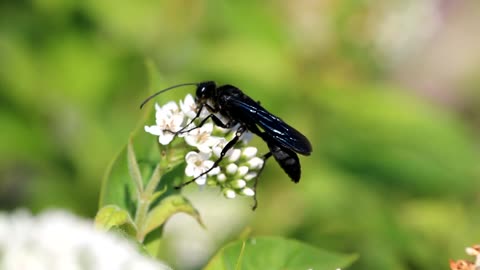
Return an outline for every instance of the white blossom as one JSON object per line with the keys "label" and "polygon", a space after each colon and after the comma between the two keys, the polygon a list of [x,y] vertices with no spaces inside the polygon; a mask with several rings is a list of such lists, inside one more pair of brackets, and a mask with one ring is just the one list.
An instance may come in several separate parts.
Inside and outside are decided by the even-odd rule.
{"label": "white blossom", "polygon": [[167,270],[171,268],[160,262],[141,255],[134,244],[112,233],[95,230],[91,221],[84,220],[62,211],[50,211],[33,218],[27,211],[18,211],[12,214],[0,213],[0,269],[57,270],[97,270],[120,269]]}
{"label": "white blossom", "polygon": [[165,104],[165,105],[161,107],[161,110],[166,113],[168,113],[172,115],[176,114],[180,114],[181,112],[179,107],[176,102],[171,101]]}
{"label": "white blossom", "polygon": [[213,130],[213,123],[205,123],[202,127],[191,130],[185,137],[185,142],[193,147],[197,147],[199,151],[206,153],[210,153],[212,151],[212,147],[218,144],[222,140],[218,137],[212,136],[211,134]]}
{"label": "white blossom", "polygon": [[178,110],[178,106],[174,102],[170,102],[162,107],[155,103],[156,115],[156,125],[152,126],[145,126],[145,131],[149,133],[154,135],[159,136],[159,143],[163,145],[167,145],[174,139],[175,135],[173,132],[177,132],[182,128],[182,124],[184,119],[184,115]]}
{"label": "white blossom", "polygon": [[[216,157],[220,157],[222,151],[225,147],[228,142],[225,138],[220,138],[218,142],[212,147],[212,150],[214,154]],[[230,150],[226,152],[225,157],[229,157],[232,153],[233,149],[228,149]]]}
{"label": "white blossom", "polygon": [[[190,177],[197,177],[203,173],[208,170],[213,166],[214,162],[208,159],[210,156],[209,154],[201,152],[200,153],[192,151],[187,154],[185,158],[187,165],[185,169],[185,174]],[[204,185],[208,176],[205,174],[196,179],[195,182],[199,185]],[[217,175],[221,170],[217,167],[211,170],[208,175]]]}
{"label": "white blossom", "polygon": [[185,97],[184,101],[180,101],[180,107],[182,111],[187,117],[191,119],[195,118],[195,117],[197,113],[197,105],[192,95],[190,94],[189,94]]}
{"label": "white blossom", "polygon": [[[188,94],[182,102],[182,99],[179,103],[182,111],[189,119],[194,119],[196,116],[198,112],[198,106],[195,101],[195,100],[191,94]],[[206,117],[211,113],[204,107],[201,112],[200,111],[199,118],[200,120],[205,118]]]}

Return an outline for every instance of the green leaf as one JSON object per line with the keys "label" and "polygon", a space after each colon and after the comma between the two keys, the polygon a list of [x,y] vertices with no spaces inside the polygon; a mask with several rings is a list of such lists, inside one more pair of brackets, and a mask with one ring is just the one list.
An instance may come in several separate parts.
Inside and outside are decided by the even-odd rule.
{"label": "green leaf", "polygon": [[204,269],[207,270],[254,270],[258,269],[281,270],[305,270],[309,269],[322,270],[334,270],[340,268],[344,268],[352,264],[358,257],[356,254],[351,255],[339,254],[325,251],[298,241],[279,237],[259,237],[257,238],[251,238],[245,241],[241,240],[228,244],[218,252]]}
{"label": "green leaf", "polygon": [[95,227],[104,230],[109,230],[113,228],[117,228],[124,232],[130,236],[135,236],[137,231],[134,223],[129,214],[126,210],[122,209],[117,206],[113,205],[109,205],[100,209],[97,214],[95,218]]}
{"label": "green leaf", "polygon": [[128,162],[128,167],[130,176],[134,182],[135,183],[138,194],[142,192],[143,190],[143,182],[142,178],[136,157],[135,152],[133,148],[132,142],[132,138],[130,138],[127,148]]}
{"label": "green leaf", "polygon": [[153,193],[151,207],[152,209],[160,203],[163,199],[171,196],[180,194],[179,190],[174,187],[178,186],[185,179],[185,175],[184,171],[185,171],[186,164],[183,160],[180,164],[176,165],[172,164],[173,167],[164,172],[158,185]]}
{"label": "green leaf", "polygon": [[205,227],[198,212],[192,205],[189,200],[184,197],[180,195],[172,195],[164,199],[155,207],[149,212],[146,223],[144,231],[145,235],[151,232],[162,225],[173,215],[180,212],[185,213],[195,218],[199,224],[203,227]]}
{"label": "green leaf", "polygon": [[134,216],[137,203],[137,195],[143,190],[138,190],[144,187],[146,181],[150,176],[154,169],[160,159],[156,139],[142,130],[147,117],[151,116],[152,107],[146,107],[143,115],[137,127],[132,133],[129,142],[114,158],[107,169],[103,179],[99,203],[99,207],[110,205],[116,205],[124,209],[128,210],[131,216]]}
{"label": "green leaf", "polygon": [[126,147],[113,159],[105,174],[103,179],[99,203],[99,207],[110,205],[115,205],[121,208],[129,211],[132,215],[136,206],[135,200],[137,192],[133,181],[130,177],[128,169]]}

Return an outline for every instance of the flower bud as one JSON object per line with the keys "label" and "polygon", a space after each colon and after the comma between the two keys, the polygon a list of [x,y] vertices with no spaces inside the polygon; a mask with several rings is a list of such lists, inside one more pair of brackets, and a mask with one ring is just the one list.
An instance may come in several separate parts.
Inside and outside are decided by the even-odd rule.
{"label": "flower bud", "polygon": [[227,164],[226,171],[227,173],[231,175],[235,174],[237,172],[238,168],[238,166],[236,164],[232,163],[228,165]]}
{"label": "flower bud", "polygon": [[250,197],[255,195],[255,194],[254,190],[248,187],[244,188],[241,192],[242,194],[246,196],[250,196]]}
{"label": "flower bud", "polygon": [[247,185],[246,184],[245,180],[241,179],[239,179],[232,182],[232,187],[236,188],[237,189],[243,188]]}
{"label": "flower bud", "polygon": [[255,176],[256,178],[258,174],[255,172],[251,172],[247,173],[244,177],[245,180],[249,181],[255,178]]}
{"label": "flower bud", "polygon": [[241,154],[241,150],[239,149],[233,149],[231,152],[231,153],[228,159],[231,162],[235,162],[240,158]]}
{"label": "flower bud", "polygon": [[244,156],[248,159],[254,158],[257,153],[257,148],[255,147],[248,146],[250,147],[246,147],[243,151],[243,156]]}
{"label": "flower bud", "polygon": [[249,169],[247,166],[239,166],[238,169],[238,174],[241,178],[242,177],[248,173]]}
{"label": "flower bud", "polygon": [[257,169],[257,170],[262,168],[263,164],[264,164],[264,160],[258,157],[254,157],[248,161],[249,167],[254,170]]}
{"label": "flower bud", "polygon": [[217,177],[217,181],[220,182],[224,182],[226,179],[227,178],[225,174],[223,173],[219,174]]}
{"label": "flower bud", "polygon": [[236,197],[236,192],[234,190],[227,188],[223,190],[224,196],[229,199],[232,199]]}

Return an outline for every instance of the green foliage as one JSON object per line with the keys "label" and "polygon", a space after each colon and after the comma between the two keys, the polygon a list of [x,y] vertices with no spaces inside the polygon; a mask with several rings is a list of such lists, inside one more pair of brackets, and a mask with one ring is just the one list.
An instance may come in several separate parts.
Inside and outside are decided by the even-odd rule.
{"label": "green foliage", "polygon": [[244,240],[239,240],[226,245],[216,254],[204,269],[209,270],[274,269],[296,270],[307,269],[314,269],[325,270],[345,268],[355,261],[358,256],[354,255],[341,255],[325,251],[303,243],[278,237],[257,237]]}
{"label": "green foliage", "polygon": [[[157,144],[142,132],[132,132],[136,124],[140,130],[151,112],[138,110],[138,106],[149,93],[175,83],[209,80],[236,85],[272,112],[297,128],[313,142],[313,154],[302,158],[302,180],[294,186],[272,160],[268,163],[259,185],[259,208],[248,217],[255,234],[292,237],[327,250],[359,254],[361,258],[348,269],[446,269],[448,259],[461,257],[464,247],[480,239],[478,211],[479,159],[478,134],[479,114],[478,70],[458,66],[463,62],[475,63],[476,53],[454,45],[463,40],[455,36],[470,31],[462,24],[470,20],[464,2],[454,5],[459,12],[449,12],[448,5],[442,5],[443,23],[432,42],[398,65],[393,65],[378,49],[376,29],[388,25],[379,19],[390,3],[425,3],[434,1],[197,1],[70,1],[37,0],[33,1],[1,1],[0,6],[0,203],[2,209],[29,208],[36,212],[49,208],[65,208],[91,218],[101,207],[98,224],[136,236],[138,199],[153,178],[159,182],[148,195],[155,214],[144,242],[150,254],[156,254],[167,217],[178,211],[185,211],[198,220],[193,205],[171,187],[183,179],[184,164],[176,164],[169,171],[155,172],[160,155]],[[432,64],[424,56],[436,50],[449,53],[435,60],[435,70],[448,69],[444,76],[426,72]],[[164,94],[160,99],[167,101],[183,95],[191,88]],[[428,88],[411,75],[417,71],[427,82]],[[399,40],[407,39],[409,29],[396,32]],[[456,16],[466,18],[457,25],[448,25]],[[216,213],[216,204],[198,214]],[[171,262],[182,260],[179,254],[171,254]],[[400,9],[393,9],[394,18],[401,18]],[[180,201],[180,207],[172,206],[174,198]],[[445,31],[455,34],[442,39]],[[145,68],[145,59],[151,59]]]}
{"label": "green foliage", "polygon": [[137,233],[137,229],[128,211],[124,210],[117,206],[113,205],[108,205],[101,208],[98,212],[95,218],[95,223],[96,227],[103,230],[118,229],[127,235],[131,236],[135,236]]}

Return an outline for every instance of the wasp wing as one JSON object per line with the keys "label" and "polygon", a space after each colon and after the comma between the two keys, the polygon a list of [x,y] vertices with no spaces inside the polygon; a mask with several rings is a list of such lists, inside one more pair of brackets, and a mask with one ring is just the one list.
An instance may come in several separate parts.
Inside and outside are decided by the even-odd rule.
{"label": "wasp wing", "polygon": [[254,123],[260,127],[269,137],[284,147],[292,150],[300,154],[308,155],[312,152],[312,148],[310,142],[305,136],[276,116],[270,113],[256,102],[249,98],[247,99],[229,99],[229,105],[239,110],[244,123]]}

